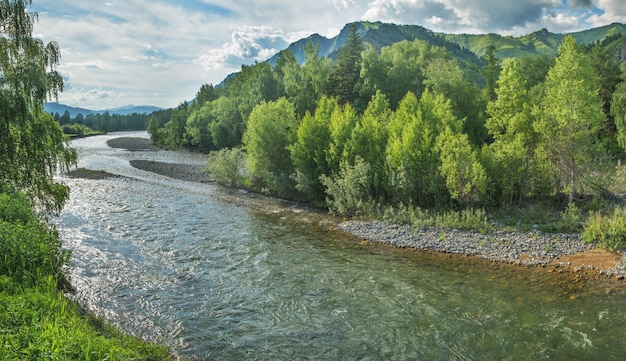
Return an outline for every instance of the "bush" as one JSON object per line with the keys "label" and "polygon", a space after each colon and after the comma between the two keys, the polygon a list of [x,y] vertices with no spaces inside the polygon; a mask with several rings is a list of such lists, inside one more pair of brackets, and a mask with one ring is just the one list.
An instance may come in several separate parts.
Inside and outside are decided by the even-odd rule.
{"label": "bush", "polygon": [[24,224],[36,220],[37,216],[26,196],[21,193],[14,191],[7,191],[0,194],[0,220],[11,223],[17,223]]}
{"label": "bush", "polygon": [[245,168],[244,163],[245,159],[243,151],[237,147],[232,149],[224,149],[217,151],[211,152],[208,156],[207,166],[205,170],[210,173],[213,180],[219,184],[229,187],[237,187],[242,185],[245,177]]}
{"label": "bush", "polygon": [[364,161],[361,157],[357,156],[354,165],[350,165],[346,163],[342,163],[339,175],[334,177],[329,177],[323,174],[320,179],[322,183],[326,188],[328,206],[331,212],[336,214],[348,216],[362,216],[370,214],[373,208],[373,205],[370,199],[371,171],[370,165]]}
{"label": "bush", "polygon": [[70,255],[70,251],[62,249],[61,241],[55,231],[47,229],[45,225],[35,222],[31,222],[24,224],[0,221],[0,248],[2,252],[0,256],[0,274],[7,275],[22,285],[29,286],[34,286],[40,277],[52,276],[59,285],[65,280],[62,272],[62,267],[68,263]]}
{"label": "bush", "polygon": [[384,210],[383,221],[402,224],[411,224],[414,228],[435,227],[439,227],[466,230],[473,230],[485,233],[489,232],[492,228],[489,222],[486,212],[482,209],[478,209],[470,208],[459,211],[450,210],[445,212],[437,213],[417,207],[401,205],[397,207],[388,207]]}
{"label": "bush", "polygon": [[437,217],[436,223],[440,226],[450,228],[466,230],[474,230],[486,233],[491,229],[488,220],[486,212],[482,209],[467,208],[461,211],[449,211],[444,213]]}
{"label": "bush", "polygon": [[612,251],[626,247],[626,207],[622,206],[615,209],[610,216],[604,216],[599,212],[594,212],[587,220],[582,235],[583,241],[587,243],[596,243],[599,247],[607,249]]}

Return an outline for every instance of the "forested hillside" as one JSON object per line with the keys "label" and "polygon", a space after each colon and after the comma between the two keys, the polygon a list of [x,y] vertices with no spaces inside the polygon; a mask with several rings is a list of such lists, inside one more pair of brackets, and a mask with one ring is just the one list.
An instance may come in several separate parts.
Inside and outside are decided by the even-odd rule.
{"label": "forested hillside", "polygon": [[[525,35],[517,37],[494,34],[453,34],[437,33],[418,25],[401,25],[377,22],[361,22],[355,23],[362,40],[379,50],[383,47],[405,40],[412,41],[416,39],[423,40],[430,44],[446,48],[461,62],[473,62],[479,65],[489,46],[496,47],[496,55],[501,58],[518,57],[525,55],[543,55],[556,56],[558,47],[566,35],[570,35],[580,44],[591,44],[609,38],[611,44],[607,44],[617,56],[626,57],[626,45],[620,35],[626,34],[626,25],[618,23],[583,31],[567,34],[556,34],[544,29]],[[306,57],[305,48],[307,44],[312,43],[319,46],[319,55],[323,57],[335,58],[338,51],[344,44],[352,24],[347,24],[338,35],[331,39],[315,34],[291,44],[285,51],[291,51],[300,65]],[[268,60],[273,66],[281,55],[280,53]]]}
{"label": "forested hillside", "polygon": [[[372,23],[356,23],[331,42],[298,42],[290,48],[306,54],[302,63],[291,50],[282,51],[273,61],[247,66],[218,86],[203,85],[192,104],[182,103],[177,109],[152,115],[148,129],[155,144],[174,148],[183,147],[211,153],[208,167],[215,179],[229,185],[243,186],[279,196],[325,205],[338,214],[364,215],[390,208],[451,209],[519,205],[538,200],[551,200],[575,207],[578,200],[605,198],[612,193],[610,186],[626,141],[626,66],[620,66],[626,36],[620,34],[624,25],[615,25],[567,36],[542,31],[519,38],[484,35],[445,36],[417,27]],[[517,55],[507,60],[500,54]],[[383,45],[390,38],[394,43]]]}

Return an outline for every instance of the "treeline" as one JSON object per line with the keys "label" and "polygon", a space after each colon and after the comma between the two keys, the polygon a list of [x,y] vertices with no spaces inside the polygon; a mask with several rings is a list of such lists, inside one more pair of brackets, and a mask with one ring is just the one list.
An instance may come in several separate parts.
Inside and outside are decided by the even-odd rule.
{"label": "treeline", "polygon": [[558,58],[541,56],[501,61],[492,46],[486,53],[482,66],[462,66],[447,50],[418,40],[400,42],[379,51],[361,41],[354,26],[345,45],[338,53],[336,61],[318,57],[316,48],[309,45],[305,62],[300,66],[289,52],[283,52],[273,68],[264,63],[247,66],[220,86],[203,85],[193,103],[151,116],[148,128],[154,143],[167,147],[182,147],[210,152],[208,168],[216,179],[230,185],[245,186],[278,196],[323,204],[339,214],[367,214],[385,207],[412,207],[444,209],[492,206],[517,205],[530,200],[563,200],[570,204],[582,197],[607,195],[615,168],[615,158],[621,156],[626,140],[626,72],[602,44],[584,47],[568,36],[560,46]]}
{"label": "treeline", "polygon": [[133,113],[127,115],[113,114],[106,112],[89,114],[85,116],[81,113],[77,114],[74,118],[71,118],[70,112],[66,110],[61,116],[58,112],[50,113],[61,126],[64,133],[73,136],[81,136],[111,132],[116,131],[127,131],[146,130],[150,115],[147,114]]}

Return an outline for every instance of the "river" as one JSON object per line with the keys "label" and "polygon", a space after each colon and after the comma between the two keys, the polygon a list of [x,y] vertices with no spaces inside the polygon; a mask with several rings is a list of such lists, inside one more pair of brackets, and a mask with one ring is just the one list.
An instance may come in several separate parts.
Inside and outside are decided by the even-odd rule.
{"label": "river", "polygon": [[[206,156],[168,151],[148,151],[132,152],[108,147],[105,141],[117,137],[147,137],[146,132],[105,135],[72,141],[80,155],[79,167],[104,171],[121,176],[103,179],[62,178],[71,188],[71,199],[55,222],[66,247],[73,251],[70,272],[76,298],[91,310],[127,332],[168,345],[184,360],[621,360],[626,349],[626,285],[597,279],[555,276],[542,269],[528,269],[451,256],[428,254],[362,242],[336,231],[327,217],[287,203],[220,188],[211,184],[185,182],[130,167],[129,161],[135,159],[202,165]],[[245,201],[265,202],[268,207],[244,207]]]}

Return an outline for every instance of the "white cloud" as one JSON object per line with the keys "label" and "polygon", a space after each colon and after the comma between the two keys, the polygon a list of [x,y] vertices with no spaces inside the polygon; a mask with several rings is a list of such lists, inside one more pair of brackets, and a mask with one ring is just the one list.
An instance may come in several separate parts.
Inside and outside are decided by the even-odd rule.
{"label": "white cloud", "polygon": [[250,26],[245,26],[232,33],[230,42],[219,48],[210,49],[195,61],[210,71],[214,71],[218,69],[226,69],[235,70],[242,64],[251,63],[255,61],[264,61],[288,46],[289,42],[281,30],[274,29],[268,26],[262,26],[258,27]]}
{"label": "white cloud", "polygon": [[601,10],[602,14],[595,14],[589,17],[588,22],[594,26],[601,26],[616,22],[626,23],[626,7],[623,0],[595,0],[595,5]]}
{"label": "white cloud", "polygon": [[380,20],[390,22],[394,22],[406,24],[418,24],[426,19],[435,18],[448,19],[448,21],[458,21],[457,17],[455,13],[443,3],[439,0],[374,0],[368,4],[368,9],[364,15],[364,19],[375,21]]}
{"label": "white cloud", "polygon": [[339,11],[343,10],[355,5],[355,4],[354,0],[327,0]]}
{"label": "white cloud", "polygon": [[401,23],[422,25],[437,31],[456,32],[509,32],[542,23],[546,10],[562,5],[561,0],[536,0],[514,1],[490,0],[374,0],[369,2],[364,18],[368,20],[378,20]]}

